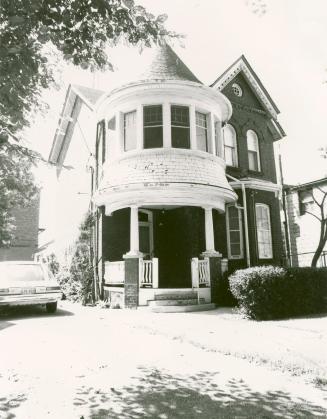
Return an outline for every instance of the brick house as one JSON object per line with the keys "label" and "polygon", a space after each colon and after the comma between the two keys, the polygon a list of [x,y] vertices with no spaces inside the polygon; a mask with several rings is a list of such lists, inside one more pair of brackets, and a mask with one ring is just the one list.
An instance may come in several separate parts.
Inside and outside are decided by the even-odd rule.
{"label": "brick house", "polygon": [[39,221],[40,195],[38,194],[27,207],[18,207],[13,210],[11,214],[13,216],[15,228],[14,239],[9,247],[0,247],[0,261],[31,260],[33,260],[35,252],[37,251],[38,245]]}
{"label": "brick house", "polygon": [[[282,256],[279,193],[281,189],[277,181],[274,154],[274,143],[285,135],[277,119],[279,111],[245,57],[241,56],[210,86],[203,85],[167,44],[156,48],[147,71],[137,80],[108,92],[71,85],[68,91],[63,111],[50,154],[50,161],[58,165],[58,174],[70,151],[72,159],[84,148],[73,137],[87,119],[95,134],[83,135],[83,141],[87,140],[95,158],[92,171],[92,203],[96,216],[96,256],[98,268],[100,294],[111,301],[118,301],[127,308],[150,304],[173,295],[190,296],[198,302],[209,304],[216,298],[220,275],[226,270],[262,264],[281,264]],[[74,143],[76,152],[71,152]]]}
{"label": "brick house", "polygon": [[[320,202],[323,196],[322,191],[327,191],[327,177],[295,186],[285,185],[284,189],[285,203],[285,217],[288,236],[288,254],[289,262],[291,266],[310,266],[312,261],[313,256],[318,245],[320,232],[320,222],[314,216],[321,216],[318,206],[315,204],[313,196]],[[327,266],[327,244],[318,261],[317,266]]]}

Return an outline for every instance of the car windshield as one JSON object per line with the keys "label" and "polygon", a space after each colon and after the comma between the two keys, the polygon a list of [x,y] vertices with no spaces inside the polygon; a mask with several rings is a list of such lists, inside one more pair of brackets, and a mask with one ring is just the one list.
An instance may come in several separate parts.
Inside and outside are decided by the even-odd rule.
{"label": "car windshield", "polygon": [[24,264],[0,264],[0,283],[2,280],[11,281],[41,281],[45,279],[43,271],[40,265]]}

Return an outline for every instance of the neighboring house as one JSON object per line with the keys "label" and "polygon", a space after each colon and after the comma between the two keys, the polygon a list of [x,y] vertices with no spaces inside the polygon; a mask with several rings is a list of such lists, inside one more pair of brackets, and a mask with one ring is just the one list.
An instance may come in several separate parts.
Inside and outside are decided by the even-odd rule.
{"label": "neighboring house", "polygon": [[[319,242],[320,228],[321,223],[315,216],[321,217],[318,206],[314,201],[313,195],[320,203],[323,195],[322,191],[327,192],[327,177],[307,183],[294,186],[284,186],[285,200],[285,205],[288,235],[289,259],[291,266],[310,266]],[[327,244],[318,262],[317,266],[327,266]],[[327,214],[327,207],[324,213]]]}
{"label": "neighboring house", "polygon": [[[167,44],[157,48],[147,72],[135,81],[108,92],[104,92],[74,85],[70,86],[49,159],[58,166],[58,175],[75,176],[60,168],[67,160],[74,166],[83,159],[85,165],[90,159],[85,152],[87,147],[96,158],[89,176],[92,180],[92,206],[96,214],[96,255],[98,267],[100,294],[112,301],[119,300],[127,307],[146,305],[148,301],[164,298],[164,294],[191,293],[200,301],[210,303],[215,297],[219,285],[217,281],[224,270],[263,264],[280,264],[283,257],[279,198],[280,186],[277,180],[274,153],[274,142],[280,140],[285,134],[277,121],[278,109],[243,55],[225,71],[210,87],[202,84]],[[81,138],[81,131],[86,124],[92,130]],[[84,189],[91,183],[85,180]]]}
{"label": "neighboring house", "polygon": [[40,197],[39,193],[34,200],[28,206],[15,208],[12,212],[15,228],[14,239],[9,247],[0,247],[0,261],[31,260],[34,258],[34,254],[37,250],[38,246],[39,220]]}

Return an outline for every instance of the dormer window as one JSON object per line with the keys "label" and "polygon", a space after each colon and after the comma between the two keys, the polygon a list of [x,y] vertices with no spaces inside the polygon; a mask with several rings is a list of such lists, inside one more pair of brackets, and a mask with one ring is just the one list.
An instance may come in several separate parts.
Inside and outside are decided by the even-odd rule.
{"label": "dormer window", "polygon": [[171,131],[172,147],[177,148],[181,148],[190,149],[190,127],[189,108],[185,106],[171,106]]}
{"label": "dormer window", "polygon": [[207,123],[207,115],[203,113],[199,112],[196,111],[196,133],[197,149],[203,151],[208,152],[208,142]]}
{"label": "dormer window", "polygon": [[144,106],[143,111],[144,133],[144,148],[158,148],[163,146],[163,129],[162,106],[160,105],[153,106]]}
{"label": "dormer window", "polygon": [[237,167],[238,165],[237,150],[237,142],[235,129],[230,125],[226,125],[223,130],[224,146],[224,156],[226,163],[227,166],[232,166]]}
{"label": "dormer window", "polygon": [[135,149],[136,149],[136,144],[137,140],[136,133],[136,111],[132,111],[124,114],[124,149],[125,151],[129,151]]}
{"label": "dormer window", "polygon": [[247,138],[248,156],[249,170],[258,171],[262,170],[261,169],[260,158],[259,147],[259,143],[257,135],[253,130],[248,130],[247,133]]}

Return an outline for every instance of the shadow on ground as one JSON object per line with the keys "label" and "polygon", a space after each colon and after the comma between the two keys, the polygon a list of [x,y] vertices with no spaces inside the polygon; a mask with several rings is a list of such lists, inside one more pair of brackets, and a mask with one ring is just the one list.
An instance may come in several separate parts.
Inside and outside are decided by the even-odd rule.
{"label": "shadow on ground", "polygon": [[14,397],[5,398],[0,396],[0,417],[4,419],[11,419],[16,418],[16,416],[11,410],[16,408],[20,406],[20,404],[27,400],[26,396],[22,394],[21,394]]}
{"label": "shadow on ground", "polygon": [[71,316],[75,314],[69,311],[59,308],[56,313],[50,314],[46,312],[45,306],[39,305],[31,306],[23,306],[1,307],[0,310],[0,330],[2,329],[1,324],[3,320],[18,320],[28,318],[45,318],[47,317],[52,318],[66,316]]}
{"label": "shadow on ground", "polygon": [[151,418],[167,419],[184,418],[193,419],[202,417],[207,419],[220,418],[231,418],[235,419],[248,418],[273,418],[278,417],[287,419],[302,418],[326,417],[327,411],[302,399],[296,399],[287,393],[278,391],[263,393],[252,391],[250,387],[241,380],[230,380],[221,387],[214,382],[215,374],[204,372],[193,376],[183,377],[177,377],[154,370],[140,368],[143,377],[129,386],[113,388],[106,392],[90,387],[83,386],[78,389],[74,404],[81,413],[81,418],[100,419],[110,418],[131,419]]}

